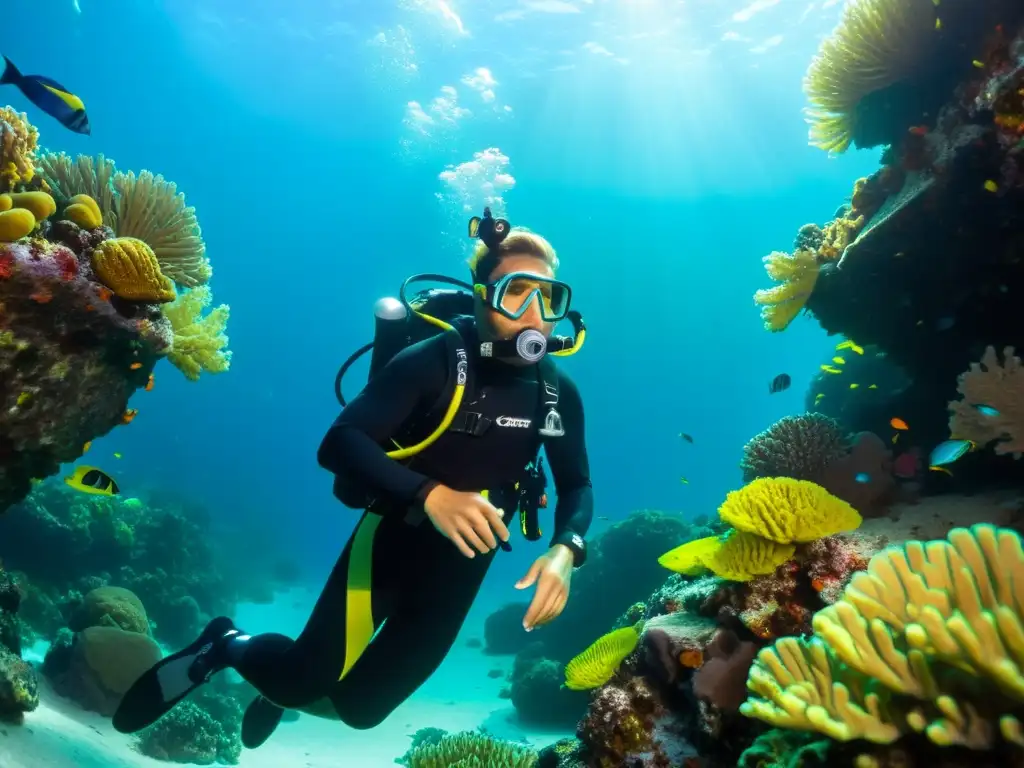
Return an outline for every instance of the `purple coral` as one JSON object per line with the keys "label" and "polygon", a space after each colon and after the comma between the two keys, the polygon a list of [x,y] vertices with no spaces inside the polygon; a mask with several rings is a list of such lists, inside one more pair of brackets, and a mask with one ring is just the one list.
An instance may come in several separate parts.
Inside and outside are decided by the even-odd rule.
{"label": "purple coral", "polygon": [[744,483],[762,477],[786,477],[817,482],[823,478],[826,467],[832,462],[846,455],[850,447],[849,440],[836,420],[818,413],[807,413],[801,415],[784,417],[750,440],[744,447],[744,455],[740,465],[743,472]]}

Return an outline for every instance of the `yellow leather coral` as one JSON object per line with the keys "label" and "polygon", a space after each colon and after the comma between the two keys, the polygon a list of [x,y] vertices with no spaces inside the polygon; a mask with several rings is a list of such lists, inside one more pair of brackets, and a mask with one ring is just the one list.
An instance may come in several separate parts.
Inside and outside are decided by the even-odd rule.
{"label": "yellow leather coral", "polygon": [[202,371],[217,373],[229,370],[232,353],[226,349],[229,340],[224,333],[229,315],[229,305],[221,304],[204,317],[201,312],[210,304],[212,296],[208,286],[200,286],[180,295],[177,300],[163,308],[163,312],[170,322],[173,330],[173,344],[168,356],[171,362],[182,371],[189,380],[198,380]]}
{"label": "yellow leather coral", "polygon": [[598,687],[608,682],[615,673],[622,662],[636,648],[644,623],[642,621],[630,627],[621,628],[605,634],[583,652],[570,660],[565,669],[565,686],[572,690],[586,690]]}
{"label": "yellow leather coral", "polygon": [[19,185],[31,181],[35,174],[35,152],[38,142],[38,130],[29,123],[26,114],[17,112],[9,106],[0,108],[0,191],[11,191]]}
{"label": "yellow leather coral", "polygon": [[794,557],[795,545],[788,543],[778,543],[757,535],[734,529],[723,537],[722,545],[715,551],[708,554],[704,559],[705,564],[715,575],[730,581],[747,582],[758,576],[772,574],[779,565]]}
{"label": "yellow leather coral", "polygon": [[718,512],[722,520],[736,528],[782,544],[810,542],[817,539],[858,528],[862,521],[860,514],[852,507],[813,482],[783,477],[756,479],[739,490],[730,492]]}
{"label": "yellow leather coral", "polygon": [[814,615],[812,640],[787,638],[760,652],[747,682],[754,696],[743,705],[740,712],[778,726],[819,731],[839,740],[862,738],[879,743],[890,743],[907,733],[920,733],[939,746],[958,745],[974,749],[994,749],[1000,740],[1024,746],[1024,726],[1020,718],[1024,705],[1024,548],[1018,532],[986,524],[952,530],[945,541],[909,542],[874,555],[866,571],[855,575],[839,601]]}
{"label": "yellow leather coral", "polygon": [[70,198],[64,212],[66,218],[84,229],[94,229],[102,226],[103,216],[98,204],[93,198],[85,194],[77,194]]}
{"label": "yellow leather coral", "polygon": [[29,210],[37,222],[45,220],[56,211],[56,204],[53,198],[45,192],[39,191],[23,192],[9,194],[13,208]]}
{"label": "yellow leather coral", "polygon": [[25,209],[11,209],[0,212],[0,242],[13,242],[26,236],[34,230],[37,223],[31,212]]}
{"label": "yellow leather coral", "polygon": [[816,254],[811,249],[797,249],[793,254],[776,251],[763,258],[766,271],[771,279],[781,284],[768,289],[758,290],[754,296],[755,303],[762,306],[761,315],[766,329],[775,332],[782,331],[793,321],[803,308],[815,287],[820,269]]}
{"label": "yellow leather coral", "polygon": [[153,251],[142,241],[132,238],[114,238],[103,242],[93,250],[92,265],[98,278],[120,298],[132,301],[162,303],[172,301],[176,295],[173,282],[162,274]]}

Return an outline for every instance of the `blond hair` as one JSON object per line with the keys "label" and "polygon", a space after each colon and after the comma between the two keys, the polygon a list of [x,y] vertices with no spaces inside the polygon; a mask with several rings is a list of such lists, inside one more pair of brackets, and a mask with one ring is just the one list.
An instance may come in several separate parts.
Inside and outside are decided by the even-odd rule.
{"label": "blond hair", "polygon": [[[554,271],[558,269],[559,261],[555,250],[549,242],[542,236],[522,227],[512,227],[505,239],[496,248],[499,259],[511,255],[523,255],[532,256],[542,260]],[[479,241],[468,261],[469,269],[475,274],[482,259],[488,254],[489,250],[486,244]],[[477,275],[481,279],[486,279],[488,275]]]}

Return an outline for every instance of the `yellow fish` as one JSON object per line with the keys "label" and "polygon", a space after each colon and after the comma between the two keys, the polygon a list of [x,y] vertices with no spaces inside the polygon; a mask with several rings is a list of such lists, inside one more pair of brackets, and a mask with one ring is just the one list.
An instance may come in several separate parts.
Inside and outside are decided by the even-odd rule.
{"label": "yellow fish", "polygon": [[684,477],[680,477],[680,482],[683,484],[689,484],[689,483],[688,479]]}
{"label": "yellow fish", "polygon": [[841,370],[833,366],[825,365],[824,364],[820,366],[821,370],[827,373],[834,374],[841,374],[842,372]]}
{"label": "yellow fish", "polygon": [[847,349],[859,355],[864,355],[864,349],[852,341],[848,340],[843,342],[842,342],[835,347],[836,351]]}
{"label": "yellow fish", "polygon": [[872,389],[878,389],[878,388],[877,384],[872,384],[867,388]]}
{"label": "yellow fish", "polygon": [[850,390],[859,388],[859,384],[857,383],[853,383],[849,385]]}
{"label": "yellow fish", "polygon": [[845,364],[846,360],[843,357],[835,356],[832,358],[832,362],[838,365],[840,365]]}
{"label": "yellow fish", "polygon": [[98,468],[90,466],[78,466],[71,475],[65,477],[64,482],[71,488],[87,494],[112,496],[121,493],[117,483],[107,474]]}

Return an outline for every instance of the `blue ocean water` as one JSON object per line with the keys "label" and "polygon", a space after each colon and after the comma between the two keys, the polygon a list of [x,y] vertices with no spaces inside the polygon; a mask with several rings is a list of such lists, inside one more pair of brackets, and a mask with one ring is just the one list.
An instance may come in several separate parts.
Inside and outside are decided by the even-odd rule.
{"label": "blue ocean water", "polygon": [[[801,78],[821,39],[837,21],[841,4],[833,0],[341,0],[173,0],[7,0],[2,50],[26,72],[42,72],[73,89],[87,104],[94,133],[86,138],[64,130],[9,87],[1,100],[32,116],[48,149],[113,157],[120,168],[149,169],[174,181],[197,212],[214,270],[214,298],[230,305],[231,371],[192,384],[162,363],[153,392],[136,394],[137,420],[94,443],[89,460],[114,467],[123,488],[169,487],[204,504],[233,539],[274,542],[299,562],[312,589],[326,575],[358,518],[331,496],[331,478],[316,465],[314,452],[338,410],[331,387],[338,365],[372,334],[372,303],[414,272],[435,271],[465,277],[465,220],[489,202],[512,221],[544,234],[555,245],[590,332],[583,352],[564,363],[582,390],[598,515],[613,521],[640,507],[706,515],[738,484],[742,443],[783,415],[801,411],[808,377],[833,342],[807,320],[776,336],[763,331],[751,294],[769,284],[760,259],[773,249],[788,250],[800,224],[828,220],[854,179],[877,168],[876,152],[852,152],[836,160],[807,145]],[[538,553],[522,546],[496,562],[480,602],[497,606],[513,596],[512,584]],[[770,396],[767,383],[781,371],[794,376],[790,390]],[[365,367],[357,367],[345,382],[349,394],[364,380]]]}

